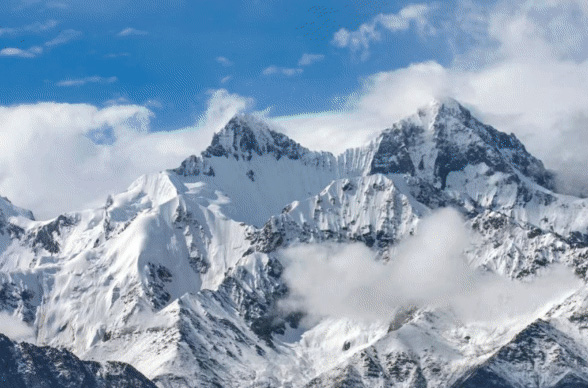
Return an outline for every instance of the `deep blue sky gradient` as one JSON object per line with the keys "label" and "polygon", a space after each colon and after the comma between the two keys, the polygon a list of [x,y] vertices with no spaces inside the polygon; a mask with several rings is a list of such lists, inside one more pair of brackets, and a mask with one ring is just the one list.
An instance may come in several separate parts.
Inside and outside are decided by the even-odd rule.
{"label": "deep blue sky gradient", "polygon": [[[104,105],[107,101],[119,99],[138,104],[146,104],[157,114],[151,125],[154,130],[169,130],[191,125],[205,110],[210,90],[221,88],[255,99],[257,110],[272,106],[271,115],[288,115],[336,108],[336,99],[357,90],[362,79],[373,73],[404,67],[411,63],[431,59],[447,65],[453,56],[443,36],[420,37],[414,29],[392,33],[383,33],[383,41],[374,43],[375,51],[364,61],[347,49],[338,48],[331,43],[334,33],[341,27],[353,30],[379,13],[395,13],[412,2],[402,1],[263,0],[191,1],[104,0],[99,2],[27,0],[4,0],[0,10],[0,27],[16,28],[55,19],[58,25],[44,31],[22,31],[0,35],[0,48],[41,46],[64,30],[79,30],[83,35],[67,43],[49,48],[35,58],[0,57],[0,105],[50,101]],[[304,68],[303,73],[292,76],[262,74],[263,69],[271,65],[294,69],[303,53],[324,54],[324,60]],[[117,77],[117,82],[96,82],[78,86],[62,87],[56,84],[62,80],[83,78],[92,76]],[[128,27],[147,32],[143,35],[117,36],[119,32]],[[225,66],[216,60],[220,55],[232,61],[232,66]],[[226,83],[221,83],[221,78],[232,76]],[[441,3],[439,7],[449,7],[448,3]],[[321,14],[320,9],[331,12]],[[157,101],[160,106],[147,101]]]}

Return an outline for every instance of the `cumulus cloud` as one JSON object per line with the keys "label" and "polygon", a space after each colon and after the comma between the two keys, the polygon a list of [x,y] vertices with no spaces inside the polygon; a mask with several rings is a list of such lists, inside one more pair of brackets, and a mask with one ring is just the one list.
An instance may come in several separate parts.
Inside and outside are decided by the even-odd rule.
{"label": "cumulus cloud", "polygon": [[88,77],[62,80],[56,83],[57,86],[66,87],[77,86],[81,86],[85,85],[89,83],[113,83],[117,81],[117,77],[112,76],[112,77],[89,76],[91,77]]}
{"label": "cumulus cloud", "polygon": [[284,309],[303,310],[314,316],[343,317],[364,320],[390,320],[398,311],[416,307],[433,306],[452,309],[463,320],[489,320],[512,317],[533,312],[548,301],[562,297],[581,286],[581,282],[569,269],[557,268],[529,283],[510,281],[491,274],[483,274],[470,268],[463,255],[469,240],[469,233],[458,213],[451,209],[442,209],[422,220],[415,236],[407,238],[390,254],[391,260],[387,263],[376,260],[376,253],[361,244],[339,245],[335,244],[303,245],[287,249],[282,252],[282,260],[285,264],[284,278],[290,289],[290,295],[282,305]]}
{"label": "cumulus cloud", "polygon": [[320,61],[324,60],[325,56],[322,54],[314,54],[304,53],[298,62],[298,66],[308,66]]}
{"label": "cumulus cloud", "polygon": [[303,73],[303,69],[299,68],[290,68],[280,67],[272,65],[264,69],[262,72],[263,75],[270,75],[281,74],[287,76],[292,76]]}
{"label": "cumulus cloud", "polygon": [[18,205],[33,210],[38,219],[46,219],[68,211],[79,210],[93,206],[101,206],[108,194],[121,192],[141,174],[177,167],[184,158],[201,151],[210,143],[213,133],[220,128],[236,113],[251,106],[253,101],[221,90],[211,92],[207,111],[193,127],[170,132],[149,132],[149,126],[153,113],[144,106],[130,105],[115,105],[102,108],[85,104],[43,103],[5,107],[0,107],[0,184],[0,192]]}
{"label": "cumulus cloud", "polygon": [[148,32],[143,30],[136,29],[134,28],[128,27],[124,29],[117,33],[117,36],[121,37],[132,36],[141,36],[148,35]]}
{"label": "cumulus cloud", "polygon": [[358,91],[348,96],[330,111],[314,114],[272,118],[294,139],[312,148],[339,152],[348,147],[363,144],[373,139],[383,129],[437,97],[444,96],[454,97],[473,110],[474,115],[504,132],[516,134],[533,154],[541,159],[558,174],[559,191],[579,195],[588,195],[588,174],[585,167],[588,163],[588,124],[584,118],[588,116],[588,30],[588,13],[585,3],[576,0],[567,2],[526,0],[513,2],[501,1],[482,10],[478,7],[463,7],[458,9],[459,19],[469,21],[460,27],[455,20],[446,25],[444,31],[438,31],[438,36],[446,36],[448,44],[463,40],[463,36],[472,37],[450,65],[442,65],[434,61],[415,63],[403,68],[380,72],[367,77]]}
{"label": "cumulus cloud", "polygon": [[366,60],[369,53],[369,49],[372,42],[381,40],[382,36],[382,31],[394,32],[407,30],[414,24],[420,33],[432,33],[433,29],[427,17],[432,7],[426,4],[413,4],[407,6],[395,14],[379,14],[368,22],[362,24],[355,30],[351,31],[345,28],[339,29],[334,35],[332,42],[335,46],[342,48],[349,48],[353,51],[362,51],[362,58]]}

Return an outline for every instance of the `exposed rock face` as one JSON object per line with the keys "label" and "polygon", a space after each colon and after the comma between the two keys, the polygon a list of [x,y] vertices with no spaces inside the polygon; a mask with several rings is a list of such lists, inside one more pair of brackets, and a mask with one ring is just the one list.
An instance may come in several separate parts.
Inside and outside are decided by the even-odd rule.
{"label": "exposed rock face", "polygon": [[[236,115],[214,138],[202,155],[189,157],[176,169],[140,177],[127,191],[110,197],[103,208],[63,215],[46,222],[35,221],[31,214],[0,198],[0,311],[33,326],[38,344],[69,349],[58,350],[0,340],[10,356],[5,363],[29,353],[31,376],[70,367],[77,370],[54,377],[65,387],[83,380],[91,387],[146,386],[135,370],[122,364],[98,364],[77,359],[115,360],[131,364],[161,388],[216,387],[558,387],[585,386],[588,374],[587,314],[585,289],[562,301],[554,300],[550,312],[519,318],[500,329],[460,322],[452,313],[433,306],[400,308],[387,322],[358,322],[341,318],[309,319],[304,312],[284,309],[282,303],[289,296],[280,250],[298,244],[335,242],[365,244],[383,263],[393,259],[396,246],[418,230],[420,221],[435,209],[450,206],[462,213],[472,237],[465,255],[473,267],[514,281],[529,280],[554,264],[564,264],[585,280],[588,267],[588,200],[560,195],[552,190],[552,175],[516,138],[481,123],[454,100],[434,102],[386,130],[370,146],[335,154],[310,151],[252,116]],[[18,387],[46,386],[19,375]]]}
{"label": "exposed rock face", "polygon": [[118,362],[110,362],[102,363],[87,361],[82,361],[68,351],[45,347],[39,347],[26,343],[14,343],[4,335],[0,334],[0,384],[13,388],[78,388],[82,387],[95,388],[156,388],[155,384],[150,381],[130,365]]}

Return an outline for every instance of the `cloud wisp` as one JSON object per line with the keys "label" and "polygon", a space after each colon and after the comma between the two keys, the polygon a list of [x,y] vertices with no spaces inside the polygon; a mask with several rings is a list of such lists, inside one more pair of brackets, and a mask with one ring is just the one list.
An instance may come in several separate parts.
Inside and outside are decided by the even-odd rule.
{"label": "cloud wisp", "polygon": [[144,36],[150,34],[146,31],[137,29],[130,27],[128,27],[124,29],[117,33],[117,36],[121,37],[136,36]]}
{"label": "cloud wisp", "polygon": [[226,67],[232,66],[233,64],[234,63],[227,58],[222,56],[218,56],[215,60],[220,64]]}
{"label": "cloud wisp", "polygon": [[59,23],[55,20],[48,20],[44,22],[37,22],[23,26],[19,27],[6,27],[0,28],[0,37],[4,35],[12,35],[31,34],[35,34],[47,31],[56,27]]}
{"label": "cloud wisp", "polygon": [[118,81],[117,77],[113,76],[109,77],[93,76],[88,77],[62,80],[56,83],[57,86],[66,87],[78,86],[82,86],[91,83],[95,83],[110,84]]}
{"label": "cloud wisp", "polygon": [[395,14],[379,14],[368,22],[362,24],[355,30],[351,31],[345,28],[341,28],[334,34],[332,42],[335,46],[342,48],[349,48],[354,52],[362,51],[361,57],[365,60],[369,55],[369,49],[371,44],[382,39],[382,31],[394,32],[408,30],[413,24],[421,34],[430,33],[434,31],[428,19],[428,15],[431,10],[431,6],[426,4],[413,4],[405,7]]}
{"label": "cloud wisp", "polygon": [[280,67],[272,65],[266,68],[262,71],[262,74],[267,76],[279,74],[290,77],[296,75],[300,74],[304,71],[303,70],[302,68],[292,68]]}
{"label": "cloud wisp", "polygon": [[298,62],[298,66],[309,66],[313,64],[321,61],[325,59],[325,55],[321,54],[314,54],[304,53]]}
{"label": "cloud wisp", "polygon": [[1,50],[0,51],[0,56],[9,57],[32,58],[38,57],[46,51],[56,46],[62,45],[74,40],[79,39],[83,34],[79,31],[71,29],[61,31],[55,38],[54,38],[44,43],[43,46],[33,46],[27,49],[25,49],[14,47],[7,47]]}
{"label": "cloud wisp", "polygon": [[48,41],[45,44],[46,47],[52,47],[62,45],[74,40],[78,39],[82,36],[82,32],[72,29],[68,29],[60,32],[55,38]]}
{"label": "cloud wisp", "polygon": [[33,58],[43,53],[43,48],[38,46],[34,46],[28,49],[14,48],[5,48],[0,51],[0,56],[9,57],[32,58]]}
{"label": "cloud wisp", "polygon": [[281,257],[285,265],[284,278],[290,290],[290,295],[281,306],[288,310],[302,310],[313,316],[343,317],[361,320],[390,320],[398,310],[415,307],[433,306],[452,309],[463,320],[483,320],[504,319],[533,312],[547,301],[564,296],[581,285],[581,281],[573,276],[572,270],[557,268],[530,283],[523,283],[506,280],[496,275],[482,274],[471,269],[466,262],[463,253],[468,244],[469,233],[458,213],[451,209],[442,209],[422,220],[416,235],[403,241],[391,255],[391,259],[387,264],[376,260],[376,254],[362,244],[339,245],[335,244],[303,245],[283,250]]}

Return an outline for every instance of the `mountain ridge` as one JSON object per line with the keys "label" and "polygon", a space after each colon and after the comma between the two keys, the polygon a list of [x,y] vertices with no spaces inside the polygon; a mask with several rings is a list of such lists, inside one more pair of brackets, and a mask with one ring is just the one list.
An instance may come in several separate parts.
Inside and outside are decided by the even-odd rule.
{"label": "mountain ridge", "polygon": [[[585,280],[588,261],[588,201],[555,193],[549,187],[549,172],[515,139],[479,122],[460,104],[451,100],[436,103],[383,131],[370,146],[348,150],[338,155],[309,150],[254,118],[240,115],[230,120],[201,155],[188,157],[179,168],[141,176],[126,191],[110,197],[103,208],[66,214],[45,222],[8,217],[7,226],[19,232],[6,233],[0,255],[0,309],[35,328],[37,343],[66,348],[83,358],[128,362],[162,387],[182,388],[196,385],[266,387],[330,386],[330,381],[374,387],[449,386],[479,368],[536,320],[542,318],[584,347],[573,327],[564,326],[571,316],[581,326],[581,312],[588,297],[581,293],[553,304],[569,311],[561,316],[540,314],[499,332],[458,322],[450,313],[428,306],[390,318],[390,322],[368,324],[346,319],[326,318],[309,325],[303,311],[283,312],[278,303],[289,295],[279,251],[298,244],[360,243],[372,250],[379,261],[394,260],[393,247],[418,230],[421,220],[436,209],[449,206],[458,209],[475,237],[464,254],[472,266],[511,279],[529,280],[554,263],[566,264]],[[431,340],[447,352],[436,352],[425,345]],[[573,370],[574,365],[563,363],[560,370]]]}

